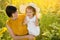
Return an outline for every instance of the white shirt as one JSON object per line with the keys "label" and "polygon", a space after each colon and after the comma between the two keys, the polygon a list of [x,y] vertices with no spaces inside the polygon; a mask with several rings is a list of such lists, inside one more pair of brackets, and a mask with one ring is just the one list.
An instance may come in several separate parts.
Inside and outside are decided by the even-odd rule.
{"label": "white shirt", "polygon": [[33,18],[28,18],[30,17],[26,16],[26,20],[28,21],[27,25],[28,27],[27,28],[29,32],[29,34],[31,34],[35,36],[38,36],[40,34],[40,30],[39,26],[37,26],[35,25],[36,17],[35,15]]}

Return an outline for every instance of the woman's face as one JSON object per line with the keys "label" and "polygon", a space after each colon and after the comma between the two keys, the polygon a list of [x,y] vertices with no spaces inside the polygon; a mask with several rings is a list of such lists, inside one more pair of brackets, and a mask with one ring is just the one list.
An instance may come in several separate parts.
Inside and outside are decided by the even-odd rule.
{"label": "woman's face", "polygon": [[18,16],[18,12],[16,10],[16,12],[12,14],[13,18],[15,18],[15,20]]}
{"label": "woman's face", "polygon": [[31,16],[29,17],[33,16],[34,12],[33,13],[32,9],[26,9],[26,12],[27,16]]}

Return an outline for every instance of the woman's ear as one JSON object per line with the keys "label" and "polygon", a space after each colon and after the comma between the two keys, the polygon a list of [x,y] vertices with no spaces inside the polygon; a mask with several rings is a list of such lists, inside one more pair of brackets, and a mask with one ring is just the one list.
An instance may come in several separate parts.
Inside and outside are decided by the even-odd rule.
{"label": "woman's ear", "polygon": [[12,13],[12,17],[14,17],[14,13]]}

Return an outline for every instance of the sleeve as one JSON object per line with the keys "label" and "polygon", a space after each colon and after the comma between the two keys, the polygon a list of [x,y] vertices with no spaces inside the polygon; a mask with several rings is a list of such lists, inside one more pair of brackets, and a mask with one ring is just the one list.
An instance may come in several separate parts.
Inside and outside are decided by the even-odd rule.
{"label": "sleeve", "polygon": [[9,20],[8,21],[7,19],[6,24],[9,25]]}

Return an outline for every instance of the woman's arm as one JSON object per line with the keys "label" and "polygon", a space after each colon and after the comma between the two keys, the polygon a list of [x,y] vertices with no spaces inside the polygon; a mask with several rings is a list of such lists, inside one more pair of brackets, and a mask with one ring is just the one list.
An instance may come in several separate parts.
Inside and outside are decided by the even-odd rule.
{"label": "woman's arm", "polygon": [[19,39],[28,38],[32,38],[33,40],[34,36],[30,35],[22,36],[18,36],[14,35],[14,34],[11,28],[7,25],[6,25],[11,36],[15,39]]}
{"label": "woman's arm", "polygon": [[6,24],[6,26],[8,30],[8,31],[13,38],[15,37],[15,36],[11,28]]}

